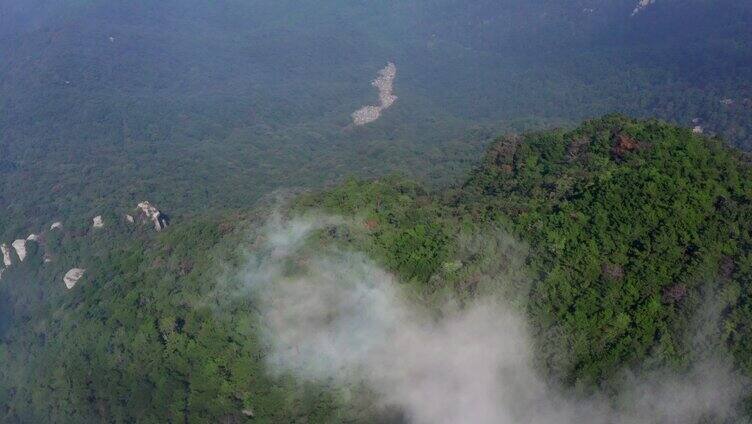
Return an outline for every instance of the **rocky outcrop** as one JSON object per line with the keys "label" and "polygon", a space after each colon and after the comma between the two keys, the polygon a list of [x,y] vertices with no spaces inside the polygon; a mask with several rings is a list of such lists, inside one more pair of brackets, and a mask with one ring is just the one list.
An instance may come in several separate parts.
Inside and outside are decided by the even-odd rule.
{"label": "rocky outcrop", "polygon": [[0,280],[2,280],[4,272],[5,272],[5,268],[0,268]]}
{"label": "rocky outcrop", "polygon": [[0,250],[2,253],[3,259],[3,263],[5,267],[8,267],[12,265],[10,250],[9,246],[7,244],[4,244],[0,245]]}
{"label": "rocky outcrop", "polygon": [[379,90],[379,96],[380,104],[367,106],[355,111],[352,115],[353,124],[357,126],[361,126],[375,121],[379,119],[382,112],[392,106],[398,98],[393,93],[393,86],[397,71],[395,64],[390,62],[385,68],[379,71],[379,75],[371,84]]}
{"label": "rocky outcrop", "polygon": [[23,262],[25,259],[27,254],[26,247],[26,240],[22,239],[18,239],[13,242],[12,245],[20,261]]}
{"label": "rocky outcrop", "polygon": [[639,1],[632,13],[632,17],[638,14],[643,11],[651,5],[655,3],[655,0],[639,0]]}
{"label": "rocky outcrop", "polygon": [[85,272],[85,269],[77,268],[73,268],[67,272],[63,278],[65,285],[68,290],[73,289],[77,283],[83,276]]}
{"label": "rocky outcrop", "polygon": [[[17,239],[11,245],[5,244],[0,244],[0,251],[2,254],[2,267],[0,267],[0,275],[13,265],[13,255],[10,253],[14,250],[20,262],[24,262],[28,255],[28,242],[39,242],[42,249],[43,261],[46,264],[52,262],[54,258],[53,254],[45,250],[45,231],[38,234],[33,233],[28,235],[25,239]],[[158,232],[164,230],[169,224],[169,218],[148,201],[144,201],[137,204],[138,218],[130,214],[124,215],[127,222],[134,223],[138,219],[144,223],[149,223]],[[84,275],[86,269],[80,268],[71,268],[63,277],[64,284],[69,290],[75,287],[78,282]],[[92,228],[97,229],[104,228],[105,224],[102,214],[92,218]],[[58,221],[50,224],[49,231],[62,230],[64,224]]]}
{"label": "rocky outcrop", "polygon": [[93,218],[93,228],[95,229],[99,229],[104,227],[104,223],[103,219],[101,215],[100,215]]}
{"label": "rocky outcrop", "polygon": [[143,201],[136,206],[140,209],[140,216],[142,221],[149,222],[153,224],[154,228],[157,232],[161,231],[168,226],[168,222],[167,218],[156,208],[147,201]]}
{"label": "rocky outcrop", "polygon": [[[27,242],[39,242],[40,236],[36,234],[31,234],[25,239],[18,239],[14,241],[11,245],[15,252],[18,259],[22,262],[26,259],[27,255]],[[12,261],[11,250],[7,244],[1,244],[0,249],[2,253],[4,267],[9,267],[12,265]]]}

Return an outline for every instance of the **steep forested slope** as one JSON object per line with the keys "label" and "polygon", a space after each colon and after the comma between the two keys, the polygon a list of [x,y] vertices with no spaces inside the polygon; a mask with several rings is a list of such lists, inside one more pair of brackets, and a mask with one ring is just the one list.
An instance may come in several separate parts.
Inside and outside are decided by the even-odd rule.
{"label": "steep forested slope", "polygon": [[[463,185],[435,193],[402,178],[347,182],[333,189],[295,197],[282,208],[270,206],[253,213],[217,215],[174,225],[156,237],[146,233],[128,242],[115,228],[110,236],[78,232],[62,244],[86,250],[84,242],[94,240],[95,256],[80,255],[88,274],[75,289],[65,293],[56,271],[34,260],[8,274],[0,286],[0,299],[16,313],[5,314],[0,336],[0,414],[10,422],[185,421],[249,420],[243,409],[260,422],[340,422],[344,420],[401,422],[399,414],[373,407],[368,389],[325,383],[307,383],[268,370],[269,343],[261,336],[266,325],[253,292],[238,290],[238,275],[247,273],[249,259],[265,244],[264,223],[271,214],[334,216],[309,240],[314,253],[335,245],[344,250],[361,252],[396,275],[409,296],[430,309],[449,295],[461,305],[483,296],[503,297],[525,313],[533,330],[537,367],[560,385],[585,391],[608,386],[619,371],[669,367],[679,372],[709,355],[730,356],[741,376],[752,373],[749,332],[752,260],[752,183],[748,159],[722,143],[658,121],[634,121],[617,115],[587,122],[573,131],[560,130],[498,139]],[[311,259],[308,252],[285,266],[299,267]],[[108,238],[120,247],[103,252]]]}

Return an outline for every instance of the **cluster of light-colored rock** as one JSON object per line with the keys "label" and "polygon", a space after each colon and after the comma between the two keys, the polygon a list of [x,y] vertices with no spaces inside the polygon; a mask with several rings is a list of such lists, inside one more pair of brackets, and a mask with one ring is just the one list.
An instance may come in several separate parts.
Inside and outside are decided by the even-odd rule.
{"label": "cluster of light-colored rock", "polygon": [[63,278],[64,284],[68,290],[73,289],[77,283],[83,276],[85,272],[85,269],[77,268],[73,268],[67,272]]}
{"label": "cluster of light-colored rock", "polygon": [[10,248],[6,245],[8,244],[4,244],[0,245],[0,250],[2,251],[3,261],[3,267],[0,267],[0,280],[2,280],[3,273],[5,272],[5,267],[9,267],[12,264],[10,254]]}
{"label": "cluster of light-colored rock", "polygon": [[27,256],[27,242],[31,241],[35,242],[39,242],[39,236],[35,234],[31,234],[25,239],[18,239],[12,242],[10,246],[4,242],[0,247],[0,252],[2,255],[2,261],[3,267],[0,267],[0,280],[6,269],[13,265],[13,260],[12,253],[14,250],[19,262],[23,262]]}
{"label": "cluster of light-colored rock", "polygon": [[638,14],[647,8],[651,5],[655,3],[655,0],[639,0],[639,1],[636,6],[632,13],[632,17]]}
{"label": "cluster of light-colored rock", "polygon": [[[40,243],[44,243],[43,237],[43,233],[38,234],[34,233],[30,233],[25,239],[18,239],[14,241],[9,245],[4,243],[0,245],[0,253],[2,253],[2,262],[5,268],[0,268],[0,280],[2,277],[2,273],[12,266],[14,261],[12,254],[14,251],[18,261],[19,262],[24,262],[28,255],[28,242]],[[62,222],[55,222],[50,227],[50,231],[56,230],[62,228]],[[45,251],[44,258],[44,263],[48,263],[52,261],[52,259]]]}
{"label": "cluster of light-colored rock", "polygon": [[[146,221],[150,221],[153,225],[155,230],[159,232],[166,228],[168,224],[167,220],[161,212],[147,201],[143,201],[138,204],[137,207],[140,211],[141,217]],[[133,222],[133,217],[127,214],[126,218],[129,222]],[[132,219],[128,219],[129,216]]]}
{"label": "cluster of light-colored rock", "polygon": [[[14,261],[12,253],[15,252],[19,262],[24,262],[28,255],[27,244],[29,242],[44,243],[43,232],[39,234],[32,233],[25,239],[18,239],[14,241],[9,245],[5,243],[0,244],[0,251],[2,254],[2,267],[0,267],[0,279],[2,279],[3,274],[8,268],[12,266]],[[169,225],[168,220],[166,216],[148,201],[142,201],[137,206],[138,216],[142,222],[151,224],[156,231],[162,231]],[[64,275],[63,280],[67,289],[73,289],[85,273],[85,269],[81,268],[73,268]],[[104,228],[105,222],[101,214],[92,219],[92,228],[97,229]],[[50,224],[49,231],[62,230],[63,226],[62,222],[58,221]],[[52,258],[46,251],[43,258],[45,264],[52,261]],[[130,223],[135,223],[134,215],[126,214],[125,219]]]}
{"label": "cluster of light-colored rock", "polygon": [[23,239],[16,239],[12,244],[13,247],[20,261],[23,262],[25,259],[27,254],[26,245],[27,240]]}
{"label": "cluster of light-colored rock", "polygon": [[92,219],[93,223],[92,225],[94,229],[100,229],[104,227],[104,221],[102,216],[100,215],[97,216]]}
{"label": "cluster of light-colored rock", "polygon": [[366,106],[356,111],[351,115],[354,125],[359,126],[373,122],[379,119],[382,112],[392,106],[398,98],[393,94],[394,88],[394,81],[396,77],[397,69],[395,64],[390,62],[385,68],[379,71],[379,75],[371,84],[379,90],[379,96],[380,104]]}
{"label": "cluster of light-colored rock", "polygon": [[693,126],[691,131],[695,134],[702,134],[704,133],[704,129],[702,125],[702,119],[700,118],[696,118],[692,119],[692,121]]}
{"label": "cluster of light-colored rock", "polygon": [[3,245],[0,245],[0,249],[2,252],[4,266],[7,267],[11,266],[12,264],[9,245],[5,244],[1,244]]}

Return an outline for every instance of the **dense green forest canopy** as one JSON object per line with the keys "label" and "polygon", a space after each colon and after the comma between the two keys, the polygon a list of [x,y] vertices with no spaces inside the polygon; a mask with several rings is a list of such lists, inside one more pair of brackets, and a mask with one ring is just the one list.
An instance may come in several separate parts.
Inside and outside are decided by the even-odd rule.
{"label": "dense green forest canopy", "polygon": [[[700,125],[742,148],[748,148],[752,108],[750,86],[750,4],[729,0],[660,0],[633,17],[634,0],[435,1],[147,1],[3,0],[0,4],[0,105],[0,234],[6,239],[32,231],[48,221],[96,214],[148,199],[175,213],[187,214],[219,207],[246,208],[267,192],[282,187],[311,187],[352,175],[371,177],[402,171],[431,184],[458,181],[496,133],[574,124],[581,119],[617,111],[636,116],[656,116],[687,126]],[[388,60],[397,64],[396,103],[378,122],[364,128],[349,128],[351,112],[376,98],[371,81]]]}
{"label": "dense green forest canopy", "polygon": [[[318,382],[301,384],[291,375],[270,373],[265,359],[272,348],[262,335],[265,324],[257,298],[241,290],[230,296],[237,273],[264,242],[263,225],[273,209],[286,217],[314,213],[336,217],[311,236],[310,251],[288,265],[299,266],[330,246],[363,253],[396,276],[409,295],[430,309],[447,295],[468,304],[483,296],[500,296],[512,301],[530,322],[535,343],[535,364],[553,381],[567,389],[586,394],[598,387],[616,389],[620,370],[672,369],[679,374],[710,355],[728,359],[737,377],[723,385],[733,387],[752,374],[750,319],[752,292],[752,171],[748,157],[717,140],[657,120],[637,121],[614,115],[584,123],[576,128],[498,138],[462,185],[435,192],[400,176],[368,181],[353,179],[331,189],[294,196],[279,206],[266,205],[254,212],[215,214],[173,225],[160,235],[122,225],[92,232],[84,222],[45,244],[58,258],[45,266],[36,252],[23,266],[12,268],[0,287],[4,325],[0,329],[0,412],[5,420],[25,422],[132,422],[242,422],[252,410],[254,422],[404,422],[399,412],[370,408],[374,395],[367,388]],[[59,276],[64,262],[76,260],[87,268],[87,277],[72,291],[64,291]],[[741,408],[749,407],[749,388],[743,388]],[[720,422],[711,413],[704,422]]]}
{"label": "dense green forest canopy", "polygon": [[[378,274],[408,302],[437,322],[447,318],[446,303],[465,311],[481,300],[503,300],[525,324],[531,340],[531,362],[549,394],[575,399],[600,397],[614,411],[633,402],[623,400],[625,374],[687,377],[711,360],[722,363],[726,372],[682,380],[718,391],[705,399],[687,397],[668,413],[646,408],[631,421],[735,422],[752,412],[752,302],[752,177],[748,152],[752,145],[752,3],[734,0],[655,0],[636,10],[637,0],[278,0],[0,0],[0,246],[28,238],[23,262],[14,247],[0,269],[0,422],[421,422],[404,404],[384,401],[384,391],[366,382],[305,378],[272,367],[275,346],[261,295],[249,289],[257,280],[307,276],[323,255],[354,260],[363,275]],[[351,113],[380,99],[373,81],[388,62],[395,64],[394,103],[369,125],[354,125]],[[318,222],[294,253],[276,251],[268,229],[274,221],[292,222],[299,216]],[[146,199],[168,214],[172,225],[158,234],[133,208]],[[84,276],[67,290],[62,276],[76,266]],[[267,262],[281,266],[276,273],[248,271]],[[95,229],[91,218],[100,215],[106,225]]]}

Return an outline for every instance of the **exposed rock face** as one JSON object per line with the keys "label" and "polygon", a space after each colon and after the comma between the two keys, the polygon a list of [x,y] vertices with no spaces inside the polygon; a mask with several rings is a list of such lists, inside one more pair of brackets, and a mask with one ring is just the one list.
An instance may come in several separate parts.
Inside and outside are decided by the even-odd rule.
{"label": "exposed rock face", "polygon": [[5,268],[0,268],[0,280],[2,280],[3,274],[5,272]]}
{"label": "exposed rock face", "polygon": [[51,225],[50,230],[61,229],[62,229],[62,222],[56,222]]}
{"label": "exposed rock face", "polygon": [[104,227],[104,223],[103,219],[101,215],[100,215],[93,218],[93,228],[98,229],[98,228],[102,228]]}
{"label": "exposed rock face", "polygon": [[11,266],[12,264],[9,245],[5,244],[1,244],[3,245],[0,245],[0,249],[2,252],[3,260],[3,264],[7,267]]}
{"label": "exposed rock face", "polygon": [[86,269],[74,268],[67,272],[63,278],[64,283],[69,290],[75,287],[77,283],[83,276]]}
{"label": "exposed rock face", "polygon": [[632,13],[632,16],[634,16],[641,12],[647,8],[651,5],[655,3],[655,0],[639,0],[639,1]]}
{"label": "exposed rock face", "polygon": [[133,216],[129,214],[127,214],[126,213],[125,218],[128,223],[134,223],[135,221]]}
{"label": "exposed rock face", "polygon": [[395,64],[390,62],[385,68],[379,71],[379,76],[371,84],[379,90],[379,96],[380,104],[376,105],[366,106],[358,110],[352,114],[353,123],[357,126],[364,125],[375,121],[380,118],[382,111],[392,106],[397,99],[393,92],[393,86],[397,70]]}
{"label": "exposed rock face", "polygon": [[138,208],[140,209],[141,217],[145,220],[151,221],[156,231],[158,232],[166,228],[168,224],[167,220],[161,212],[147,201],[144,201],[138,204]]}
{"label": "exposed rock face", "polygon": [[702,134],[704,131],[702,126],[698,125],[693,127],[692,132],[696,134]]}
{"label": "exposed rock face", "polygon": [[33,241],[38,242],[39,240],[39,236],[33,233],[29,235],[26,240],[29,241]]}
{"label": "exposed rock face", "polygon": [[12,245],[16,252],[17,256],[18,256],[20,261],[24,261],[26,257],[27,254],[26,249],[26,240],[22,239],[18,239],[13,242]]}

